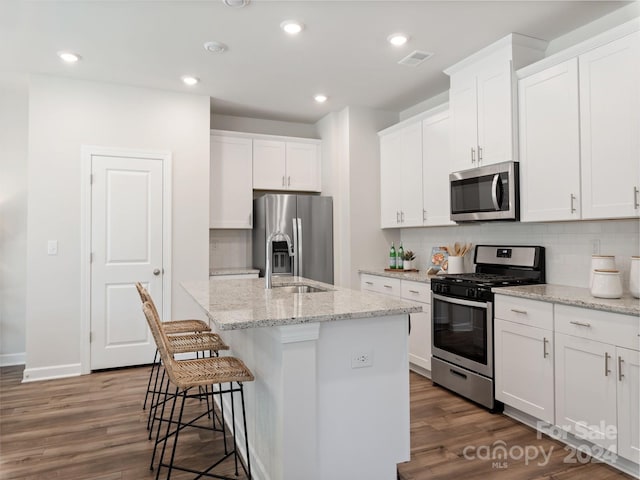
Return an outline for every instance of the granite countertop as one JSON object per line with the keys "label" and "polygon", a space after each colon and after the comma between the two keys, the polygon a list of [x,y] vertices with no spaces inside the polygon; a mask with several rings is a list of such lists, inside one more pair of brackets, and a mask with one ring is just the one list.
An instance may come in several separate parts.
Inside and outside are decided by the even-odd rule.
{"label": "granite countertop", "polygon": [[611,299],[597,298],[592,296],[589,288],[585,288],[548,284],[536,285],[492,288],[493,293],[544,301],[616,313],[640,316],[640,299],[634,298],[627,292],[619,299]]}
{"label": "granite countertop", "polygon": [[209,273],[210,276],[229,275],[234,275],[255,274],[259,274],[259,269],[247,267],[243,268],[219,268],[211,269]]}
{"label": "granite countertop", "polygon": [[430,283],[431,279],[436,275],[427,275],[426,270],[417,272],[394,272],[386,271],[383,269],[359,269],[358,272],[361,273],[392,278],[398,278],[403,280],[407,280],[425,283]]}
{"label": "granite countertop", "polygon": [[421,311],[422,307],[415,304],[390,297],[338,287],[298,277],[277,278],[273,277],[273,285],[289,285],[302,283],[328,290],[324,292],[297,294],[287,292],[277,288],[265,289],[265,278],[251,279],[232,279],[222,282],[212,279],[205,281],[183,282],[182,286],[206,312],[208,316],[220,330],[228,330],[261,327],[292,325],[297,324],[404,314]]}

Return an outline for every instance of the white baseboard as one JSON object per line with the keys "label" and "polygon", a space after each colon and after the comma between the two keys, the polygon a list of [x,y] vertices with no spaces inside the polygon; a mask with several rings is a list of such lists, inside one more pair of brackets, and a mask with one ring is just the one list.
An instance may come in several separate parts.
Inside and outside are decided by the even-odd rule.
{"label": "white baseboard", "polygon": [[24,365],[26,361],[26,355],[25,351],[20,353],[6,354],[0,354],[0,367],[19,365]]}
{"label": "white baseboard", "polygon": [[81,375],[81,363],[76,364],[60,365],[37,368],[26,368],[23,373],[23,383],[69,377],[77,376]]}

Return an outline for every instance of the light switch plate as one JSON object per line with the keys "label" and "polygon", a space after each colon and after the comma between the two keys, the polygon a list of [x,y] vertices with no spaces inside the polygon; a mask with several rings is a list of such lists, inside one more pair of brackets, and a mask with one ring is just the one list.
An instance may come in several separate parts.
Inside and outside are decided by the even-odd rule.
{"label": "light switch plate", "polygon": [[57,240],[49,240],[47,246],[47,254],[50,255],[57,255],[58,253],[58,244]]}

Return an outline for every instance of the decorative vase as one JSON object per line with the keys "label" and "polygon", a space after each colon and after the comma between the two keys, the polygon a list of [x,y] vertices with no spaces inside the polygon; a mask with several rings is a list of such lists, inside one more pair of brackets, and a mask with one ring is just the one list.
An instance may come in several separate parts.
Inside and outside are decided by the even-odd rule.
{"label": "decorative vase", "polygon": [[404,270],[412,270],[413,268],[413,260],[404,260]]}

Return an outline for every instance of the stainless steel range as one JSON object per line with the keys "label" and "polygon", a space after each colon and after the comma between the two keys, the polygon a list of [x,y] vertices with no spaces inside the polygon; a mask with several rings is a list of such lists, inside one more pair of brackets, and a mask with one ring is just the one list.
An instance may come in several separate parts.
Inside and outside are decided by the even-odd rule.
{"label": "stainless steel range", "polygon": [[474,259],[476,273],[440,275],[431,279],[432,299],[432,381],[495,411],[501,410],[502,405],[495,400],[494,392],[493,311],[493,287],[545,283],[545,248],[538,246],[501,246],[479,245],[475,249]]}

